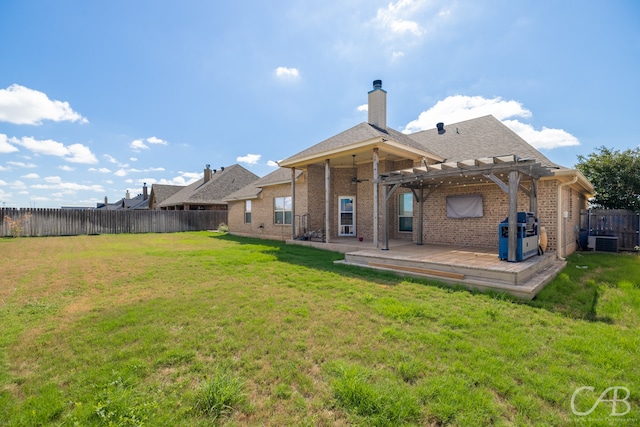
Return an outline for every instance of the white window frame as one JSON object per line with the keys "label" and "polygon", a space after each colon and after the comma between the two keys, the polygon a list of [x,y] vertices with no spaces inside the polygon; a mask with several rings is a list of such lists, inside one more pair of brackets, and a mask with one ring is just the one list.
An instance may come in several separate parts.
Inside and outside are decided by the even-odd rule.
{"label": "white window frame", "polygon": [[[356,236],[356,200],[355,196],[339,196],[338,201],[338,236]],[[351,224],[342,224],[342,217],[343,213],[352,215],[352,219]],[[351,210],[342,210],[343,203],[341,202],[344,200],[351,200]]]}
{"label": "white window frame", "polygon": [[244,221],[247,225],[252,223],[252,201],[250,200],[245,200],[245,204]]}
{"label": "white window frame", "polygon": [[[413,210],[413,194],[409,192],[410,193],[400,193],[398,196],[398,233],[413,233],[413,217],[414,219]],[[411,218],[410,230],[402,230],[401,224],[403,218]],[[403,212],[404,202],[408,198],[411,204],[410,216],[406,215],[406,211]]]}
{"label": "white window frame", "polygon": [[[291,196],[283,196],[281,197],[274,197],[274,216],[273,220],[276,225],[292,225],[292,205]],[[282,209],[278,209],[278,200],[282,200]],[[277,217],[280,212],[282,216],[282,222],[278,222]],[[289,214],[287,219],[287,213]]]}

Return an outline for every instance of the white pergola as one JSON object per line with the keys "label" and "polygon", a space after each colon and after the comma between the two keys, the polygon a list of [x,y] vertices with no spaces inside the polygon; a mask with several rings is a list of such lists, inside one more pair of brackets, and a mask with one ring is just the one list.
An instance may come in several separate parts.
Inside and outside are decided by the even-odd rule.
{"label": "white pergola", "polygon": [[[423,203],[434,191],[441,187],[455,185],[476,184],[481,181],[491,181],[498,185],[508,196],[509,203],[508,216],[508,261],[516,261],[517,231],[517,195],[519,190],[523,191],[529,198],[530,202],[529,210],[537,217],[537,193],[538,181],[541,177],[554,175],[549,167],[545,166],[533,159],[523,159],[515,155],[506,155],[453,162],[446,162],[434,164],[427,164],[425,160],[422,166],[380,174],[380,182],[383,187],[383,210],[385,218],[383,225],[383,241],[382,250],[389,250],[389,229],[388,200],[399,187],[410,188],[418,205],[418,246],[423,244],[422,231]],[[526,180],[530,181],[529,189],[523,185]],[[509,177],[506,182],[497,175]]]}

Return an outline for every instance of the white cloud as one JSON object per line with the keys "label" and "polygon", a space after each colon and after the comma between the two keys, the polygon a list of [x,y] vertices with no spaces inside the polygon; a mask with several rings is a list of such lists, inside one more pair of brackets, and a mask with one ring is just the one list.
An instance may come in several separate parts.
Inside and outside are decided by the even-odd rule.
{"label": "white cloud", "polygon": [[261,155],[259,154],[246,154],[248,155],[244,156],[237,157],[236,161],[241,163],[245,163],[250,165],[257,164],[261,157]]}
{"label": "white cloud", "polygon": [[268,166],[271,167],[279,167],[278,163],[275,161],[269,160],[267,163]]}
{"label": "white cloud", "polygon": [[50,199],[50,198],[42,196],[31,196],[30,199],[31,201],[35,201],[42,202],[49,201]]}
{"label": "white cloud", "polygon": [[276,68],[275,73],[278,78],[292,80],[298,79],[300,75],[298,70],[297,68],[280,67]]}
{"label": "white cloud", "polygon": [[392,59],[396,60],[397,59],[401,58],[405,55],[404,52],[400,51],[395,51],[393,52],[392,53]]}
{"label": "white cloud", "polygon": [[67,147],[70,156],[63,159],[72,163],[93,164],[98,163],[98,160],[88,147],[81,144],[73,144]]}
{"label": "white cloud", "polygon": [[0,153],[9,153],[19,151],[16,147],[8,143],[8,139],[6,134],[0,134]]}
{"label": "white cloud", "polygon": [[76,169],[67,165],[62,165],[57,167],[62,170],[67,172],[71,172],[75,170]]}
{"label": "white cloud", "polygon": [[193,182],[203,177],[203,173],[193,172],[179,172],[182,176]]}
{"label": "white cloud", "polygon": [[58,179],[60,177],[49,177],[44,179],[49,183],[47,184],[34,184],[29,187],[33,189],[47,190],[70,191],[92,191],[101,193],[105,193],[105,189],[100,185],[87,185],[70,182],[66,182]]}
{"label": "white cloud", "polygon": [[363,104],[357,107],[357,111],[362,112],[368,112],[368,104]]}
{"label": "white cloud", "polygon": [[139,161],[138,160],[138,159],[134,157],[130,157],[130,158],[129,160],[133,162]]}
{"label": "white cloud", "polygon": [[27,149],[36,154],[49,155],[60,157],[69,162],[76,163],[92,164],[98,162],[98,160],[88,147],[81,144],[74,144],[67,146],[59,142],[52,140],[37,140],[31,137],[23,137],[20,139],[11,137],[10,141],[14,144],[22,146]]}
{"label": "white cloud", "polygon": [[146,145],[145,145],[144,141],[140,139],[135,139],[137,140],[132,141],[130,145],[130,147],[133,151],[138,152],[144,149],[148,149],[150,148]]}
{"label": "white cloud", "polygon": [[120,177],[123,177],[127,175],[127,171],[123,169],[120,169],[113,174]]}
{"label": "white cloud", "polygon": [[28,174],[21,176],[21,178],[30,179],[39,179],[39,175],[35,173],[32,173]]}
{"label": "white cloud", "polygon": [[159,145],[168,145],[168,142],[159,138],[152,136],[144,140],[140,139],[133,140],[130,144],[130,148],[135,152],[140,152],[141,150],[145,150],[151,148],[145,144],[145,141],[150,144]]}
{"label": "white cloud", "polygon": [[50,183],[61,183],[62,181],[62,179],[58,176],[50,176],[44,178],[44,181]]}
{"label": "white cloud", "polygon": [[151,144],[157,144],[164,145],[168,145],[168,142],[164,140],[158,138],[154,136],[151,137],[146,139],[147,142]]}
{"label": "white cloud", "polygon": [[22,162],[9,161],[6,163],[12,166],[24,168],[34,168],[38,167],[36,165],[32,163],[27,163],[29,164]]}
{"label": "white cloud", "polygon": [[519,102],[512,100],[507,101],[499,97],[489,99],[479,96],[469,96],[455,95],[438,102],[428,110],[420,113],[419,117],[406,125],[402,133],[411,133],[434,128],[438,122],[455,123],[487,115],[492,115],[502,122],[521,137],[536,148],[550,149],[565,146],[579,145],[578,139],[562,129],[553,129],[544,127],[540,130],[535,130],[533,126],[511,118],[517,117],[524,118],[530,118],[533,114]]}
{"label": "white cloud", "polygon": [[388,4],[386,8],[381,8],[377,10],[375,21],[385,30],[401,35],[408,33],[414,36],[419,36],[424,33],[424,29],[412,18],[424,3],[424,1],[404,0],[398,0],[397,2]]}
{"label": "white cloud", "polygon": [[516,120],[505,120],[502,122],[526,141],[536,148],[541,149],[551,149],[560,147],[580,145],[579,139],[562,129],[558,129],[548,128],[543,126],[542,130],[535,130],[531,125],[520,122]]}
{"label": "white cloud", "polygon": [[103,156],[111,163],[117,164],[118,162],[114,157],[108,154],[104,154]]}
{"label": "white cloud", "polygon": [[55,100],[50,100],[45,93],[14,84],[5,89],[0,89],[0,121],[17,124],[40,125],[43,120],[50,120],[58,122],[65,121],[88,123],[87,119],[83,117],[78,113],[72,110],[68,102],[64,102]]}
{"label": "white cloud", "polygon": [[88,171],[93,172],[105,173],[109,173],[113,172],[109,169],[107,168],[102,167],[104,168],[89,168]]}
{"label": "white cloud", "polygon": [[9,184],[12,189],[21,190],[25,189],[27,188],[26,184],[21,181],[17,180]]}
{"label": "white cloud", "polygon": [[157,180],[152,178],[148,178],[143,182],[147,182],[147,184],[176,185],[183,186],[188,185],[202,178],[203,174],[201,173],[185,172],[179,171],[180,175],[175,177],[171,179],[161,179]]}

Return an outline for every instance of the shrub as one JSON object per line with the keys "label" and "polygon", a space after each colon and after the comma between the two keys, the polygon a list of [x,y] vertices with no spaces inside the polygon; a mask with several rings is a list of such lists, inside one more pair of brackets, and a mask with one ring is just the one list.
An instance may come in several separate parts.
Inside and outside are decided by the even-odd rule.
{"label": "shrub", "polygon": [[25,213],[21,218],[15,219],[12,218],[7,215],[4,216],[4,221],[8,222],[10,232],[13,237],[19,237],[24,235],[25,224],[29,221],[32,215],[31,213]]}
{"label": "shrub", "polygon": [[218,231],[221,232],[227,233],[228,231],[228,225],[227,225],[224,223],[220,223],[218,227]]}

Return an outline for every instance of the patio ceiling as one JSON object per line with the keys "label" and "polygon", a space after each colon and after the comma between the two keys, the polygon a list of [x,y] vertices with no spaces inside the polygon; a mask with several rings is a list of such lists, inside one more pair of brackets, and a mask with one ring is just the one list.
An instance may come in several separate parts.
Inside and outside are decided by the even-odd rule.
{"label": "patio ceiling", "polygon": [[461,185],[476,184],[486,182],[495,182],[495,174],[504,174],[515,170],[534,179],[554,175],[550,168],[532,159],[523,159],[516,155],[501,156],[472,159],[454,162],[446,162],[434,164],[424,164],[423,166],[382,173],[380,177],[383,185],[398,185],[410,188],[427,188],[432,186],[451,185]]}

